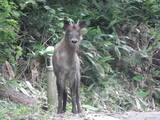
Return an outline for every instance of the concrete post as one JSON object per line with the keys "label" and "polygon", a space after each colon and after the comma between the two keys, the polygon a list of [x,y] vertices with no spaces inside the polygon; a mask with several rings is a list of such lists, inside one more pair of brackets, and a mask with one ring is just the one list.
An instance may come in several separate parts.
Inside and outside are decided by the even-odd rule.
{"label": "concrete post", "polygon": [[[57,88],[56,81],[56,77],[54,73],[54,70],[52,62],[52,55],[54,55],[50,53],[48,54],[47,55],[47,67],[46,65],[47,71],[48,81],[47,92],[48,104],[51,105],[55,106],[57,103]],[[46,52],[49,52],[54,51],[54,47],[52,46],[50,46],[46,48]]]}

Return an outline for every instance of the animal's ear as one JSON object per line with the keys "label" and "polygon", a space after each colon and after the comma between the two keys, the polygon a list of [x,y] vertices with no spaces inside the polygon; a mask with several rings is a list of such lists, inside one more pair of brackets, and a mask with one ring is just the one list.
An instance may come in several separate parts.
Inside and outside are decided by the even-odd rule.
{"label": "animal's ear", "polygon": [[85,27],[86,26],[86,22],[84,21],[83,21],[79,23],[79,25],[81,29]]}
{"label": "animal's ear", "polygon": [[66,20],[64,20],[64,27],[65,31],[70,24],[70,22]]}

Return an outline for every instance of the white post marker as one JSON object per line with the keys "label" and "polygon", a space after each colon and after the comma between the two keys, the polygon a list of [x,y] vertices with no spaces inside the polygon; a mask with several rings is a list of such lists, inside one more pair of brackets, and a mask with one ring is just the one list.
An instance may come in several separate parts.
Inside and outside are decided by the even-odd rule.
{"label": "white post marker", "polygon": [[47,57],[47,63],[46,61],[47,66],[46,64],[47,72],[48,79],[47,94],[48,104],[51,105],[55,106],[57,103],[57,88],[56,81],[56,77],[54,73],[54,70],[52,62],[52,57],[54,53],[54,48],[53,46],[49,46],[46,48],[46,52],[48,52]]}

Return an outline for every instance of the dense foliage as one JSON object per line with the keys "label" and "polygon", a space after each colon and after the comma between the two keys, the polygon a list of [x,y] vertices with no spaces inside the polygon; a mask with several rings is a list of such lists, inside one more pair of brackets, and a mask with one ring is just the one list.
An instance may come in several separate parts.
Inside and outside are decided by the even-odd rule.
{"label": "dense foliage", "polygon": [[83,85],[82,90],[82,104],[87,104],[92,106],[97,110],[120,111],[131,110],[146,110],[157,109],[160,105],[160,88],[158,87],[160,84],[160,37],[160,0],[19,0],[14,0],[11,2],[8,0],[1,0],[0,5],[0,59],[0,64],[6,60],[10,61],[15,67],[19,65],[18,60],[22,59],[27,60],[44,54],[44,50],[47,46],[55,44],[63,38],[63,20],[68,20],[72,22],[85,21],[87,22],[87,32],[85,35],[81,45],[80,55],[82,60],[82,81]]}
{"label": "dense foliage", "polygon": [[[1,35],[0,40],[0,49],[1,47],[0,55],[1,57],[0,62],[2,62],[8,58],[9,58],[10,55],[10,61],[14,62],[14,57],[16,53],[17,53],[20,48],[15,44],[17,40],[16,39],[17,34],[19,30],[19,25],[18,21],[19,13],[18,13],[15,11],[16,7],[14,3],[13,2],[9,2],[5,0],[1,0],[3,1],[0,1],[0,8],[1,6],[0,15],[0,37]],[[20,52],[19,53],[20,55]]]}

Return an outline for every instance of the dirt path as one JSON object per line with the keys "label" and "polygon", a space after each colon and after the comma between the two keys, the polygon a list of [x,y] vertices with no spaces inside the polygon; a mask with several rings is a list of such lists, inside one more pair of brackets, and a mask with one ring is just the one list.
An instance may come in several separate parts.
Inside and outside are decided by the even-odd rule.
{"label": "dirt path", "polygon": [[127,112],[123,113],[109,113],[111,114],[105,113],[87,113],[75,114],[75,115],[70,113],[60,114],[61,115],[56,115],[53,117],[49,118],[49,120],[160,120],[160,112]]}

